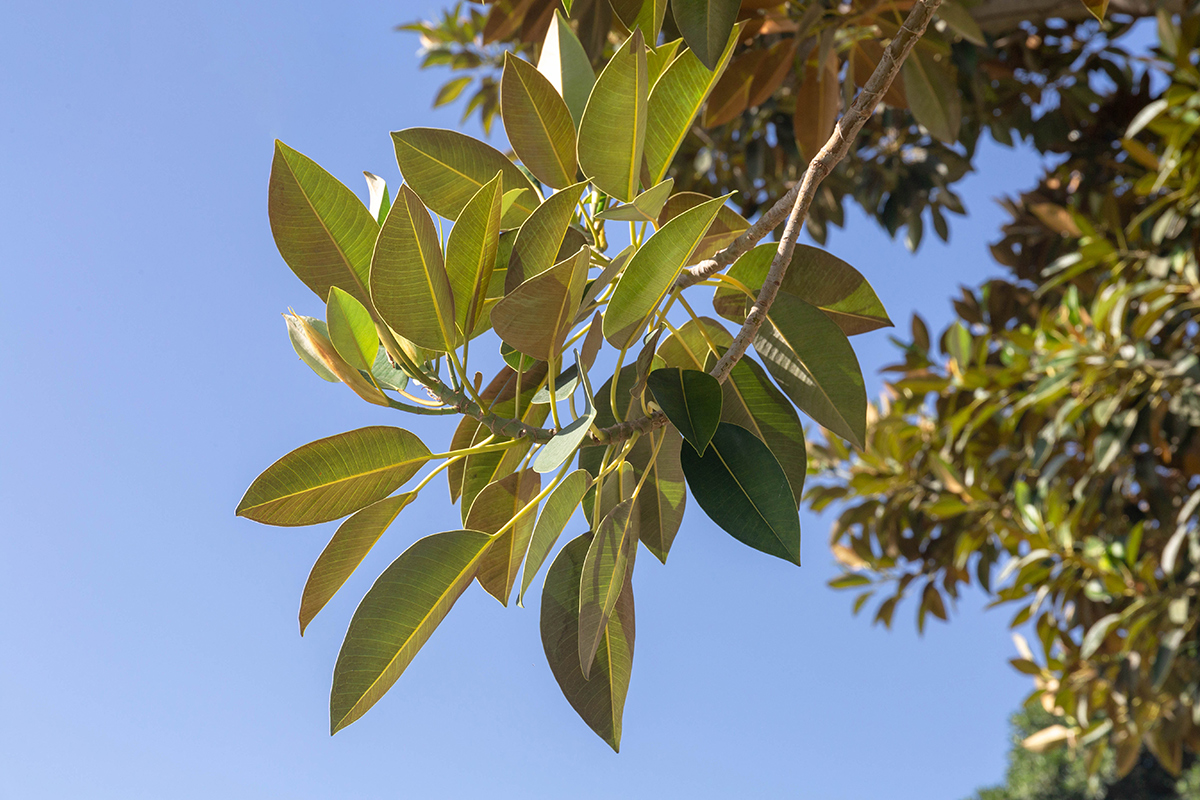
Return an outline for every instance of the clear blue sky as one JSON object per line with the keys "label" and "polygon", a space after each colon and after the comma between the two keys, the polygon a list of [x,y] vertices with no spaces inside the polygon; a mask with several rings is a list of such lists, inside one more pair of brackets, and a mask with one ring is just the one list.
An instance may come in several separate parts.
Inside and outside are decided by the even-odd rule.
{"label": "clear blue sky", "polygon": [[[908,604],[890,633],[850,616],[850,595],[829,591],[828,519],[805,517],[802,569],[755,553],[713,527],[694,505],[667,566],[639,559],[637,650],[621,755],[615,755],[573,715],[543,661],[535,609],[504,609],[481,591],[471,590],[391,693],[361,721],[330,739],[327,718],[329,678],[349,615],[373,579],[411,540],[458,524],[439,481],[402,515],[361,569],[300,639],[295,614],[307,571],[334,528],[276,530],[233,517],[233,507],[252,478],[281,454],[308,441],[369,423],[410,426],[437,450],[451,429],[375,408],[312,375],[292,354],[279,314],[289,306],[319,315],[319,303],[278,258],[266,219],[266,193],[273,138],[281,137],[361,192],[363,168],[398,181],[388,130],[418,125],[456,127],[459,109],[430,111],[430,100],[445,72],[418,72],[415,36],[391,32],[392,25],[436,10],[437,3],[34,3],[17,0],[0,26],[0,269],[8,300],[0,321],[1,502],[5,511],[0,559],[0,712],[0,798],[443,798],[795,796],[827,799],[956,800],[1003,774],[1007,717],[1031,686],[1004,663],[1013,656],[1005,611],[983,614],[977,596],[962,603],[954,625],[933,624],[919,640]],[[829,247],[866,273],[898,321],[915,308],[939,325],[948,320],[951,293],[994,272],[985,248],[1003,217],[991,198],[1032,184],[1037,162],[1029,153],[984,148],[981,173],[963,184],[972,219],[954,221],[951,247],[930,243],[914,258],[853,213],[850,232],[835,231]],[[855,339],[868,378],[895,355],[879,332]]]}

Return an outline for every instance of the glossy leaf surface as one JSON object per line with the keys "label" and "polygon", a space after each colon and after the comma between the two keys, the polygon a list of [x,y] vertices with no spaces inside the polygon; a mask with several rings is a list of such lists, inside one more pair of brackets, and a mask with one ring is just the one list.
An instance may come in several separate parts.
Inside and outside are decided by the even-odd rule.
{"label": "glossy leaf surface", "polygon": [[538,71],[544,75],[564,100],[577,130],[596,78],[587,54],[562,14],[556,11],[547,32],[537,66]]}
{"label": "glossy leaf surface", "polygon": [[720,382],[706,372],[675,367],[656,370],[647,377],[647,387],[656,402],[683,437],[698,452],[703,453],[721,420],[722,406],[722,390]]}
{"label": "glossy leaf surface", "polygon": [[562,188],[574,183],[576,174],[576,143],[575,126],[565,102],[552,83],[531,64],[509,53],[505,53],[501,84],[501,112],[507,136],[514,151],[523,164],[543,183],[556,188]]}
{"label": "glossy leaf surface", "polygon": [[311,525],[336,519],[359,510],[389,495],[417,472],[432,454],[414,434],[400,428],[371,426],[318,440],[297,449],[279,459],[253,482],[239,504],[236,514],[267,524],[286,526]]}
{"label": "glossy leaf surface", "polygon": [[732,31],[740,8],[740,0],[676,0],[672,4],[672,10],[676,24],[686,44],[708,70],[715,70]]}
{"label": "glossy leaf surface", "polygon": [[648,79],[644,39],[640,30],[635,32],[616,52],[597,80],[580,123],[578,141],[578,159],[580,168],[601,190],[624,202],[631,202],[637,193],[647,125]]}

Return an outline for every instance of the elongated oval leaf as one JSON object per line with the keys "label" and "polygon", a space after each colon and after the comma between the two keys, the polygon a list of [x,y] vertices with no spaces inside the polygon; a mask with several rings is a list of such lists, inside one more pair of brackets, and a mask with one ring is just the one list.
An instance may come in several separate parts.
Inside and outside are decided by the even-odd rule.
{"label": "elongated oval leaf", "polygon": [[[540,475],[530,470],[522,470],[489,483],[474,499],[464,524],[468,528],[494,534],[511,521],[540,491]],[[532,510],[496,539],[481,560],[477,577],[482,587],[506,606],[528,546],[537,515]]]}
{"label": "elongated oval leaf", "polygon": [[592,481],[590,474],[585,469],[578,469],[566,476],[546,499],[534,529],[522,574],[521,588],[518,597],[518,605],[522,605],[524,595],[577,508]]}
{"label": "elongated oval leaf", "polygon": [[800,564],[800,528],[795,501],[786,477],[771,451],[759,438],[745,428],[728,423],[721,423],[705,453],[701,456],[687,443],[682,447],[681,462],[692,495],[712,520],[738,540],[758,550],[794,563]]}
{"label": "elongated oval leaf", "polygon": [[255,479],[237,507],[236,514],[267,524],[283,526],[311,525],[336,519],[359,510],[389,495],[415,474],[432,454],[414,434],[400,428],[370,426],[318,440],[288,453]]}
{"label": "elongated oval leaf", "polygon": [[396,518],[400,511],[416,498],[416,493],[404,493],[377,502],[359,511],[342,523],[313,566],[303,590],[299,615],[300,632],[302,637],[307,626],[357,568],[381,536]]}
{"label": "elongated oval leaf", "polygon": [[425,128],[411,128],[392,133],[398,164],[406,182],[432,210],[444,217],[456,220],[468,201],[500,171],[505,191],[522,190],[502,216],[502,226],[506,228],[518,227],[538,205],[537,197],[529,181],[517,166],[496,149],[461,133],[449,130]]}
{"label": "elongated oval leaf", "polygon": [[506,342],[521,352],[543,361],[557,357],[563,342],[573,323],[575,314],[585,286],[590,252],[586,247],[580,249],[579,253],[561,262],[550,269],[525,281],[495,305],[491,312],[491,320],[496,333]]}
{"label": "elongated oval leaf", "polygon": [[579,637],[579,659],[584,678],[589,678],[594,657],[604,635],[608,621],[623,588],[627,586],[627,574],[632,572],[632,562],[636,552],[638,536],[637,526],[638,518],[634,510],[632,500],[625,500],[614,507],[602,521],[591,543],[584,561],[580,584]]}
{"label": "elongated oval leaf", "polygon": [[755,339],[754,346],[768,370],[791,400],[818,423],[862,448],[865,439],[866,401],[865,386],[856,356],[845,334],[819,309],[789,294],[779,293],[765,322]]}
{"label": "elongated oval leaf", "polygon": [[353,616],[335,666],[330,701],[331,733],[335,733],[358,719],[389,690],[474,578],[481,558],[491,542],[489,535],[476,531],[460,530],[431,535],[416,542],[390,565],[372,586]]}
{"label": "elongated oval leaf", "polygon": [[605,338],[617,349],[627,348],[637,339],[647,318],[662,300],[685,265],[688,257],[700,242],[727,198],[722,197],[707,201],[675,217],[646,241],[632,257],[617,283],[605,314],[603,327]]}
{"label": "elongated oval leaf", "polygon": [[[629,452],[628,459],[634,470],[634,479],[641,480],[645,472],[649,469],[635,504],[635,510],[638,516],[639,541],[664,564],[681,525],[685,511],[686,487],[680,459],[682,439],[678,431],[670,428],[664,428],[650,436],[642,437]],[[651,456],[660,437],[666,437],[659,448],[657,457],[651,462]]]}
{"label": "elongated oval leaf", "polygon": [[379,338],[369,311],[354,297],[338,287],[331,287],[327,307],[327,317],[329,338],[336,351],[354,368],[370,372],[379,349]]}
{"label": "elongated oval leaf", "polygon": [[352,191],[310,159],[277,140],[270,178],[268,207],[271,229],[281,256],[297,276],[325,302],[331,286],[338,286],[364,303],[370,303],[367,287],[371,253],[379,227],[369,211]]}
{"label": "elongated oval leaf", "polygon": [[556,188],[562,188],[574,183],[577,168],[575,126],[565,102],[553,85],[531,64],[506,52],[501,80],[500,97],[501,113],[507,135],[515,153],[529,171],[543,183]]}
{"label": "elongated oval leaf", "polygon": [[703,371],[677,368],[664,368],[651,372],[647,379],[647,388],[667,417],[697,452],[703,453],[720,421],[722,409],[722,386],[715,378]]}
{"label": "elongated oval leaf", "polygon": [[544,75],[564,100],[574,123],[578,127],[596,78],[587,54],[562,14],[556,10],[554,14],[554,20],[548,28],[537,67],[538,71]]}
{"label": "elongated oval leaf", "polygon": [[580,376],[584,385],[585,400],[583,411],[577,418],[567,425],[542,447],[533,462],[533,470],[543,474],[555,471],[572,458],[587,435],[596,417],[596,411],[586,373],[581,371]]}
{"label": "elongated oval leaf", "polygon": [[577,253],[582,243],[577,243],[568,254],[560,254],[567,238],[578,201],[585,184],[579,183],[554,194],[538,207],[521,226],[512,245],[505,277],[505,294],[510,293],[523,282],[545,271],[566,257]]}
{"label": "elongated oval leaf", "polygon": [[380,315],[394,331],[419,347],[441,352],[453,349],[459,341],[455,320],[454,299],[446,269],[436,228],[420,198],[406,185],[401,185],[393,207],[379,233],[371,266],[371,294]]}
{"label": "elongated oval leaf", "polygon": [[[848,336],[862,333],[893,325],[877,295],[860,272],[842,260],[820,248],[797,244],[779,290],[819,308]],[[776,244],[764,244],[756,247],[739,258],[727,273],[742,283],[756,294],[760,291],[776,252]],[[745,319],[748,298],[738,289],[721,286],[716,291],[713,301],[714,307],[722,316],[739,323]]]}
{"label": "elongated oval leaf", "polygon": [[636,196],[632,203],[613,207],[605,210],[596,215],[596,219],[627,221],[645,221],[656,222],[659,214],[669,197],[675,181],[669,178]]}
{"label": "elongated oval leaf", "polygon": [[644,39],[639,29],[619,48],[597,80],[590,96],[580,124],[578,142],[578,162],[585,175],[604,192],[625,202],[632,201],[637,193],[647,125],[648,80]]}
{"label": "elongated oval leaf", "polygon": [[445,266],[453,297],[456,325],[460,331],[469,336],[475,331],[477,321],[482,318],[497,255],[501,216],[502,174],[498,173],[492,180],[483,186],[461,211],[447,239]]}
{"label": "elongated oval leaf", "polygon": [[631,676],[635,631],[633,590],[628,584],[620,593],[592,662],[590,679],[584,677],[580,665],[578,640],[580,588],[583,566],[593,536],[589,532],[569,542],[561,551],[549,568],[543,590],[540,617],[541,636],[545,653],[553,674],[567,700],[587,725],[617,752],[620,745],[623,710]]}
{"label": "elongated oval leaf", "polygon": [[[686,261],[691,264],[710,257],[718,251],[731,243],[750,227],[750,223],[728,206],[723,205],[709,229]],[[658,227],[662,228],[667,222],[688,210],[709,201],[707,196],[693,192],[680,192],[670,198],[660,214]]]}
{"label": "elongated oval leaf", "polygon": [[960,93],[951,87],[958,85],[956,71],[949,62],[949,57],[919,46],[914,48],[903,64],[902,73],[909,106],[915,119],[928,130],[931,136],[945,143],[952,144],[957,140],[962,118]]}
{"label": "elongated oval leaf", "polygon": [[733,28],[741,5],[739,0],[677,0],[671,4],[675,22],[685,42],[708,70],[715,70]]}

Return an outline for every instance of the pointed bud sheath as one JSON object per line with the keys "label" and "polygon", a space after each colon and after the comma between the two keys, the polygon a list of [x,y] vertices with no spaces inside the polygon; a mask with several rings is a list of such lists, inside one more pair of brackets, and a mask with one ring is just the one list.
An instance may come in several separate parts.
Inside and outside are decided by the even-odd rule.
{"label": "pointed bud sheath", "polygon": [[294,341],[301,342],[306,352],[314,357],[333,375],[350,388],[364,400],[377,405],[387,406],[389,402],[384,393],[366,379],[337,353],[330,340],[320,331],[301,316],[290,313],[284,315]]}

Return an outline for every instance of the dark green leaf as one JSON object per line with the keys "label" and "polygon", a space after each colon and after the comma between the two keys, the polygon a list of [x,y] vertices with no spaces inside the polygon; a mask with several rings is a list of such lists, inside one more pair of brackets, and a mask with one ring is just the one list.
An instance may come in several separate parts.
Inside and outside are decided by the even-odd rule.
{"label": "dark green leaf", "polygon": [[902,72],[909,105],[914,117],[934,138],[951,145],[957,140],[962,118],[961,95],[957,88],[957,72],[949,60],[950,55],[918,46],[914,48],[903,64]]}
{"label": "dark green leaf", "polygon": [[722,409],[722,388],[720,382],[706,372],[675,367],[656,370],[650,374],[647,380],[647,386],[655,401],[673,424],[698,453],[704,452],[721,419]]}
{"label": "dark green leaf", "polygon": [[730,38],[740,7],[740,0],[675,0],[672,9],[676,24],[686,43],[708,70],[715,70]]}

